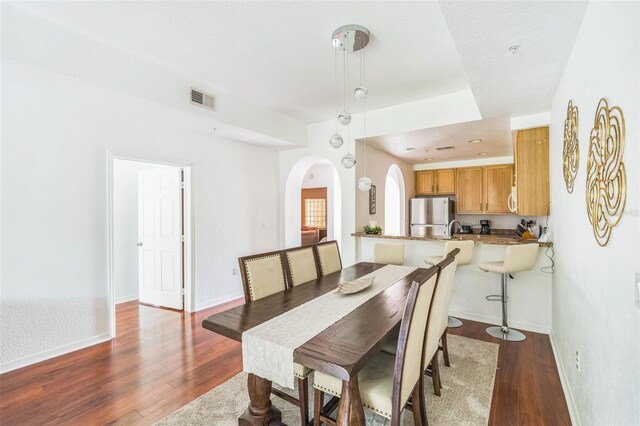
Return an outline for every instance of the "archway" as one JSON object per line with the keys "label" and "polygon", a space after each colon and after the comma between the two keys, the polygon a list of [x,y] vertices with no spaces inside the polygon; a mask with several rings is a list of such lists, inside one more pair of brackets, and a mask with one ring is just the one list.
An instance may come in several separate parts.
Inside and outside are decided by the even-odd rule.
{"label": "archway", "polygon": [[405,193],[404,180],[402,172],[396,164],[392,164],[389,168],[386,176],[384,197],[385,201],[384,214],[384,226],[385,234],[394,235],[404,235],[405,221]]}
{"label": "archway", "polygon": [[327,240],[337,240],[340,245],[341,233],[341,189],[339,176],[334,164],[322,156],[309,156],[301,159],[291,168],[285,186],[284,227],[285,247],[293,247],[301,245],[302,209],[301,189],[305,186],[314,185],[313,180],[319,185],[327,188],[326,210],[327,214],[326,233]]}

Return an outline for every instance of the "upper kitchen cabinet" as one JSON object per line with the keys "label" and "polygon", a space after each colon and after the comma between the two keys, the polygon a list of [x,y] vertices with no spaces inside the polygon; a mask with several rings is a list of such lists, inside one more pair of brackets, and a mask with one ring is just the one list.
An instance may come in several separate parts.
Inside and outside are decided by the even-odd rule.
{"label": "upper kitchen cabinet", "polygon": [[465,168],[457,170],[457,174],[456,209],[457,213],[483,213],[483,167],[476,167],[474,168]]}
{"label": "upper kitchen cabinet", "polygon": [[497,214],[510,213],[508,206],[508,200],[512,185],[513,179],[513,167],[511,164],[490,166],[462,168],[457,170],[457,194],[456,211],[460,214]]}
{"label": "upper kitchen cabinet", "polygon": [[455,183],[456,175],[455,169],[442,169],[440,170],[417,171],[415,174],[416,180],[416,195],[454,194],[456,191],[456,187]]}
{"label": "upper kitchen cabinet", "polygon": [[517,131],[515,145],[515,183],[516,191],[514,195],[516,208],[514,213],[523,216],[542,216],[550,214],[549,175],[549,131],[548,126]]}

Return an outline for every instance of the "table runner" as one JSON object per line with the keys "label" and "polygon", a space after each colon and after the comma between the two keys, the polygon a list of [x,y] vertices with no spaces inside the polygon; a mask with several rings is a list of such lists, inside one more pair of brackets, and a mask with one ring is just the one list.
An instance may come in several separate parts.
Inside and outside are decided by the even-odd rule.
{"label": "table runner", "polygon": [[367,289],[359,293],[348,295],[340,295],[336,293],[337,289],[325,294],[246,331],[242,336],[243,370],[292,389],[294,385],[294,369],[293,354],[294,350],[344,317],[361,305],[417,269],[416,267],[388,265],[360,278],[375,276],[374,283]]}

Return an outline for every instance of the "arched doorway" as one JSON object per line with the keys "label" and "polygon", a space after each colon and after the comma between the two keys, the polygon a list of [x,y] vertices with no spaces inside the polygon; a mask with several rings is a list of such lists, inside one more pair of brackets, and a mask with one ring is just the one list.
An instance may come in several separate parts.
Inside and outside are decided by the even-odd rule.
{"label": "arched doorway", "polygon": [[384,197],[385,201],[384,214],[384,226],[385,234],[392,235],[404,235],[405,221],[405,195],[404,180],[402,172],[396,164],[392,164],[389,168],[386,176]]}
{"label": "arched doorway", "polygon": [[337,240],[340,245],[341,227],[341,188],[338,173],[332,162],[325,158],[318,156],[309,156],[299,160],[291,169],[287,178],[285,189],[284,223],[285,247],[294,247],[302,244],[302,235],[301,230],[305,220],[311,220],[310,225],[321,225],[317,222],[313,222],[312,215],[306,214],[303,218],[303,189],[326,189],[326,229],[322,235],[326,234],[326,240]]}

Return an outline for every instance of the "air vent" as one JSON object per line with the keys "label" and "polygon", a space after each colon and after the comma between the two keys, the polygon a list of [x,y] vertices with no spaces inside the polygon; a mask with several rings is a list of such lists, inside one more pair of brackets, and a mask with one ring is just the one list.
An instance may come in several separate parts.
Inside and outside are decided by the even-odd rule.
{"label": "air vent", "polygon": [[436,150],[438,151],[442,151],[447,150],[454,149],[456,148],[452,145],[450,145],[448,146],[437,147]]}
{"label": "air vent", "polygon": [[215,111],[215,100],[214,96],[197,89],[191,88],[190,99],[190,103],[207,108]]}

